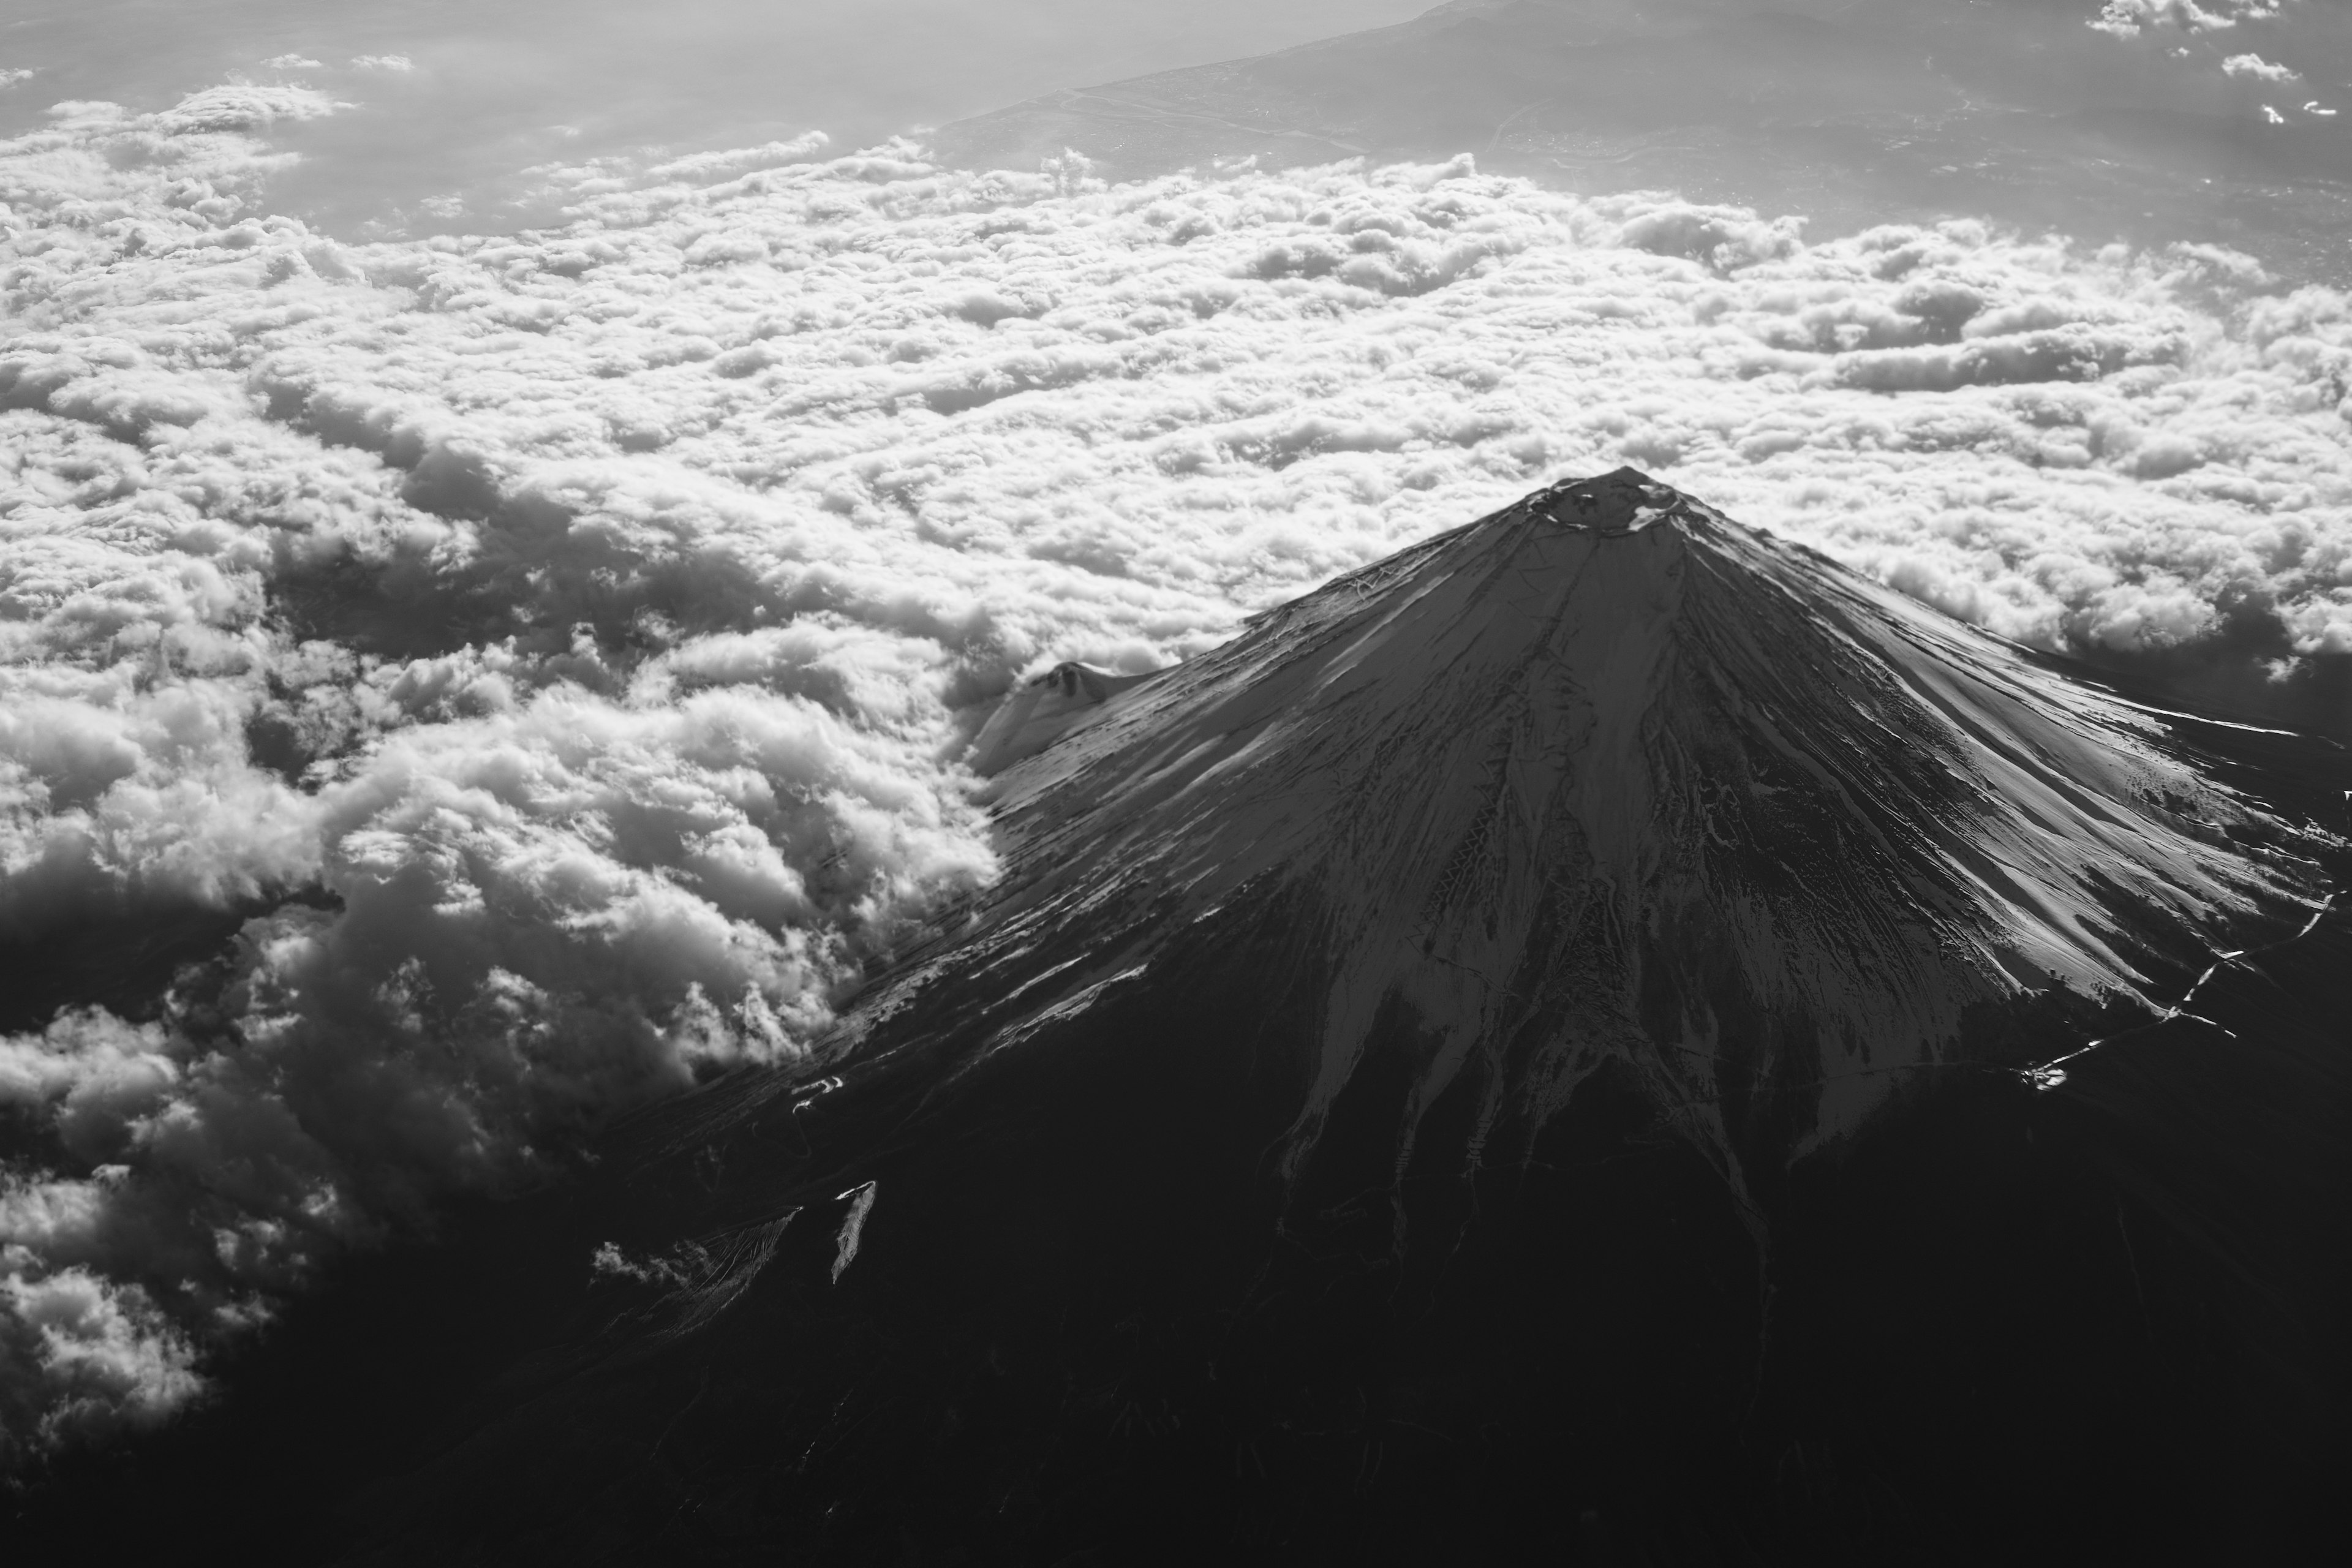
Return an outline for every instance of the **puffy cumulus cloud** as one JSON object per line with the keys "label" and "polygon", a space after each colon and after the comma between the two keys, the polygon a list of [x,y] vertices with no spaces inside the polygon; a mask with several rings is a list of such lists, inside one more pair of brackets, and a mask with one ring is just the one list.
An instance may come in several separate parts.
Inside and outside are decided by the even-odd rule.
{"label": "puffy cumulus cloud", "polygon": [[36,73],[34,69],[27,68],[0,68],[0,89],[10,88],[28,79]]}
{"label": "puffy cumulus cloud", "polygon": [[2248,78],[2269,82],[2283,82],[2301,79],[2300,73],[2283,64],[2265,60],[2259,54],[2249,52],[2228,57],[2222,62],[2222,70],[2231,77]]}
{"label": "puffy cumulus cloud", "polygon": [[[263,906],[227,951],[138,1022],[82,1008],[0,1047],[0,1427],[10,1447],[153,1418],[197,1392],[196,1346],[257,1321],[331,1251],[425,1211],[436,1192],[507,1181],[598,1115],[733,1061],[788,1057],[830,1020],[832,1003],[915,912],[991,870],[977,822],[941,757],[954,658],[943,647],[825,609],[765,601],[744,564],[680,545],[651,599],[621,553],[571,532],[554,502],[517,501],[557,534],[518,555],[510,508],[471,515],[490,478],[476,450],[436,439],[405,469],[384,459],[415,434],[376,420],[365,393],[319,384],[299,429],[255,376],[254,348],[287,328],[383,292],[353,255],[252,209],[273,159],[246,132],[319,100],[235,88],[196,96],[160,116],[77,104],[7,150],[9,338],[0,364],[0,940],[94,914]],[[499,598],[553,563],[582,614],[530,626]],[[984,616],[904,584],[882,594],[941,632],[974,636]],[[684,502],[668,476],[612,499],[653,526]],[[162,268],[133,291],[85,291],[122,261]]]}
{"label": "puffy cumulus cloud", "polygon": [[[123,1285],[76,1267],[34,1273],[18,1263],[29,1249],[10,1244],[0,1249],[0,1405],[12,1431],[29,1432],[47,1441],[81,1434],[101,1435],[164,1420],[202,1391],[193,1344],[135,1285]],[[21,1194],[0,1194],[0,1226],[13,1229]]]}
{"label": "puffy cumulus cloud", "polygon": [[2015,638],[2134,648],[2193,638],[2251,605],[2305,649],[2352,647],[2352,310],[2338,293],[2273,289],[2250,260],[2216,248],[2085,252],[1951,221],[1807,246],[1795,222],[1647,195],[1584,201],[1451,164],[1100,183],[1074,157],[1031,174],[953,174],[903,142],[818,163],[814,139],[641,167],[613,163],[539,171],[573,216],[548,233],[345,247],[266,211],[260,124],[331,105],[298,89],[230,88],[152,116],[73,104],[0,156],[8,338],[0,354],[0,921],[21,933],[88,911],[250,910],[236,941],[135,1018],[80,1005],[0,1044],[0,1121],[6,1132],[5,1419],[17,1442],[143,1419],[193,1395],[203,1345],[260,1320],[336,1250],[427,1212],[439,1194],[513,1181],[603,1114],[726,1064],[798,1052],[914,918],[992,871],[956,756],[988,700],[1045,659],[1141,670],[1216,643],[1246,614],[1565,474],[1633,463]]}
{"label": "puffy cumulus cloud", "polygon": [[2224,30],[2234,26],[2241,21],[2263,20],[2276,16],[2289,0],[2210,0],[2205,5],[2197,0],[2105,0],[2097,15],[2086,22],[2089,27],[2122,38],[2137,37],[2146,29],[2174,26],[2191,31]]}

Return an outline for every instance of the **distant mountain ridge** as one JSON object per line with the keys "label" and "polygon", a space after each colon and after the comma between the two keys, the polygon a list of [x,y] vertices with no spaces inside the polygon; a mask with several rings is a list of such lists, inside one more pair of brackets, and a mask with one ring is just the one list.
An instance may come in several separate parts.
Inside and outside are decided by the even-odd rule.
{"label": "distant mountain ridge", "polygon": [[[1469,0],[1398,24],[1267,54],[1054,93],[942,127],[934,140],[944,158],[969,166],[1026,168],[1069,147],[1124,178],[1254,156],[1275,165],[1476,156],[1482,167],[1587,194],[1651,188],[1809,217],[1816,237],[1887,223],[1974,216],[2034,231],[2054,227],[2087,243],[2217,241],[2249,250],[2286,279],[2342,284],[2348,276],[2339,237],[2352,214],[2352,116],[2305,113],[2306,99],[2328,109],[2352,72],[2352,34],[2328,5],[2293,6],[2252,27],[2121,40],[2086,28],[2095,6],[2030,0]],[[2259,45],[2304,74],[2285,86],[2222,72],[2222,56]]]}

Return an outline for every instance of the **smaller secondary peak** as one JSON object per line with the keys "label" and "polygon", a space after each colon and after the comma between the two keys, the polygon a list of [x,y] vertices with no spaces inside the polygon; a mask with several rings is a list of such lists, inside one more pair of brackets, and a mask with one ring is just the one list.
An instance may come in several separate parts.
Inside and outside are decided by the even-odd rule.
{"label": "smaller secondary peak", "polygon": [[1089,718],[1113,696],[1146,678],[1122,675],[1075,661],[1063,661],[1021,683],[1005,698],[973,741],[967,764],[984,777],[1042,751]]}

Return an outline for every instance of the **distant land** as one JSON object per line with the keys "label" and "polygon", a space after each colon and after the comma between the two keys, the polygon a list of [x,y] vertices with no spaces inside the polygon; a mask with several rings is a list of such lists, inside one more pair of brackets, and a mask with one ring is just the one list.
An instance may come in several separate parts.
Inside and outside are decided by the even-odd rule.
{"label": "distant land", "polygon": [[[2352,273],[2352,117],[2325,112],[2339,96],[2352,101],[2352,33],[2339,6],[2305,5],[2244,27],[2119,38],[2085,26],[2094,8],[2032,0],[1457,0],[1408,22],[1259,56],[1050,94],[944,127],[935,140],[944,157],[963,164],[1026,167],[1067,147],[1097,161],[1107,177],[1133,177],[1255,157],[1262,165],[1475,155],[1480,166],[1590,194],[1665,186],[1695,199],[1808,216],[1814,238],[1882,224],[1969,215],[2036,232],[2055,227],[2088,243],[2216,242],[2252,253],[2284,280],[2343,283]],[[2256,46],[2277,58],[2274,78],[2229,72],[2223,60]]]}

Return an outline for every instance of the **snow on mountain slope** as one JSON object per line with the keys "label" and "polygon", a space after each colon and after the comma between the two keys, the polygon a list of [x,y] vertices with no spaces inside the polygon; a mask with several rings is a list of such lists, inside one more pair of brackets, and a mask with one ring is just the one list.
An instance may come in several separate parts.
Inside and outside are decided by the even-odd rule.
{"label": "snow on mountain slope", "polygon": [[[997,1013],[991,1052],[1145,976],[1195,924],[1275,885],[1306,892],[1331,980],[1283,1168],[1297,1171],[1384,1015],[1405,1009],[1415,1058],[1396,1158],[1401,1172],[1429,1108],[1466,1073],[1477,1104],[1473,1161],[1517,1153],[1602,1059],[1629,1064],[1734,1179],[1762,1142],[1784,1160],[1853,1128],[1910,1068],[1960,1058],[1974,1009],[2025,997],[2144,1003],[2165,964],[2308,916],[2319,880],[2289,827],[2203,775],[2153,717],[1812,553],[1752,532],[1631,468],[1551,488],[1265,615],[1223,648],[1116,691],[1054,672],[998,731],[1043,722],[1028,710],[1049,702],[1054,738],[992,782],[1008,872],[950,948],[910,967],[871,1012],[891,1015],[944,973],[1043,973]],[[983,763],[1014,756],[992,736]]]}

